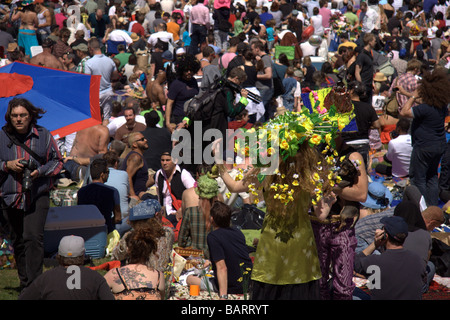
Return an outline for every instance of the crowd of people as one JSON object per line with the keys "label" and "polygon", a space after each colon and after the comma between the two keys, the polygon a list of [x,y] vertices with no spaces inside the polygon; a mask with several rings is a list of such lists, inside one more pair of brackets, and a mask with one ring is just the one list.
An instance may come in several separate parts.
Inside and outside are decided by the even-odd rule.
{"label": "crowd of people", "polygon": [[[8,105],[5,130],[0,131],[1,194],[4,217],[1,225],[10,232],[22,291],[20,299],[164,299],[168,293],[165,273],[172,262],[173,246],[202,250],[205,260],[200,268],[213,270],[214,277],[191,273],[183,285],[199,285],[202,290],[214,290],[222,300],[230,294],[243,294],[242,269],[251,273],[250,292],[252,300],[297,299],[422,299],[436,271],[430,259],[432,230],[446,222],[446,210],[450,207],[448,117],[450,78],[450,8],[447,0],[328,1],[324,0],[188,0],[34,1],[26,0],[0,4],[0,53],[3,65],[17,61],[62,70],[101,76],[99,95],[102,123],[55,140],[37,120],[45,115],[45,106],[35,106],[25,99],[15,98]],[[88,271],[80,273],[90,283],[77,295],[57,284],[65,277],[60,268],[42,273],[44,226],[50,200],[49,192],[64,180],[76,183],[78,204],[95,204],[105,218],[108,234],[117,233],[120,238],[110,257],[122,263],[100,279]],[[216,128],[225,138],[227,129],[257,130],[290,115],[299,115],[286,125],[292,132],[280,138],[280,147],[286,151],[294,140],[296,152],[279,160],[277,173],[262,179],[257,167],[246,158],[236,158],[231,146],[232,163],[221,163],[218,141],[212,147],[215,163],[181,163],[172,151],[183,144],[182,159],[192,160],[207,147],[194,128],[196,123],[202,123],[201,133]],[[300,139],[306,131],[298,131],[298,118],[316,107],[311,101],[337,107],[337,113],[350,112],[357,128],[345,130],[338,124],[323,134],[327,147]],[[265,211],[264,227],[250,251],[247,239],[231,223],[231,215],[247,204]],[[82,238],[63,238],[57,255],[62,267],[84,264],[70,261],[85,254]],[[409,181],[409,198],[392,207],[392,195],[385,185],[374,179],[374,174]],[[356,173],[344,184],[334,184],[325,155],[331,145],[341,168],[346,160]],[[199,115],[188,114],[186,107],[193,98],[205,97],[220,88],[212,103]],[[371,279],[374,264],[382,274],[366,293],[355,288],[354,275]],[[28,165],[21,160],[34,161],[32,190],[26,190],[21,182]],[[356,219],[346,217],[344,227],[338,217],[352,204],[358,211]],[[191,142],[172,138],[184,128],[193,135]],[[380,164],[374,156],[377,152],[385,156]],[[293,185],[289,192],[279,190]]]}

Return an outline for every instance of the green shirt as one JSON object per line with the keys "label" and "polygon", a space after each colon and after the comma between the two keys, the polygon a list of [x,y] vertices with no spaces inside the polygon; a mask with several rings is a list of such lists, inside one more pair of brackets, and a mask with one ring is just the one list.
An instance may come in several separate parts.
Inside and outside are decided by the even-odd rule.
{"label": "green shirt", "polygon": [[114,56],[114,58],[117,58],[120,62],[120,64],[118,70],[121,71],[122,71],[123,67],[128,63],[129,58],[131,54],[132,53],[120,53]]}
{"label": "green shirt", "polygon": [[[164,117],[161,111],[159,110],[154,110],[157,112],[160,119],[160,120],[157,125],[161,128],[163,127],[164,119]],[[152,110],[145,110],[141,112],[140,115],[144,116],[147,113],[151,111]]]}
{"label": "green shirt", "polygon": [[345,16],[348,23],[353,26],[357,25],[359,23],[359,19],[357,15],[351,12],[347,12],[343,14]]}
{"label": "green shirt", "polygon": [[243,32],[244,28],[243,22],[240,20],[236,20],[234,23],[234,35],[236,36]]}

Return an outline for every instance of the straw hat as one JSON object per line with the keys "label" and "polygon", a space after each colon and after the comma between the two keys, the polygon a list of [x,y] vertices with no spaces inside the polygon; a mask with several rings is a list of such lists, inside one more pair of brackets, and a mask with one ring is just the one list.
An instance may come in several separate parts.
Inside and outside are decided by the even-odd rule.
{"label": "straw hat", "polygon": [[18,48],[18,44],[14,42],[13,43],[9,43],[7,48],[7,52],[13,52]]}
{"label": "straw hat", "polygon": [[374,81],[379,82],[383,82],[387,81],[387,77],[381,72],[377,72],[374,77]]}
{"label": "straw hat", "polygon": [[130,36],[133,42],[135,42],[139,40],[139,36],[135,33],[133,31]]}
{"label": "straw hat", "polygon": [[287,112],[287,109],[283,106],[279,106],[281,107],[277,107],[275,114],[275,116],[282,115],[286,112]]}

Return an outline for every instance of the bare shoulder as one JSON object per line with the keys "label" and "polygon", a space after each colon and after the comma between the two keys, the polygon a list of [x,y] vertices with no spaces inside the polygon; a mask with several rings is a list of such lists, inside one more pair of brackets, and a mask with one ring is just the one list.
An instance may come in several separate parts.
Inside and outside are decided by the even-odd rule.
{"label": "bare shoulder", "polygon": [[99,134],[106,135],[109,137],[109,130],[105,125],[99,124],[95,126],[94,127],[94,128]]}

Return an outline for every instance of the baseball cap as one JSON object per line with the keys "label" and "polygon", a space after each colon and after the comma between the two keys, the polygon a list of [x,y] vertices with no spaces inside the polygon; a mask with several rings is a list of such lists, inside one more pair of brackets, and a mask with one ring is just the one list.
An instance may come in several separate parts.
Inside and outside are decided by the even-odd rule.
{"label": "baseball cap", "polygon": [[74,50],[79,50],[83,52],[87,52],[88,51],[88,47],[85,43],[81,43],[73,47]]}
{"label": "baseball cap", "polygon": [[85,243],[83,238],[78,236],[72,235],[68,236],[65,236],[61,239],[58,250],[58,254],[63,257],[67,257],[72,258],[83,256],[85,252]]}
{"label": "baseball cap", "polygon": [[401,234],[408,234],[408,226],[403,217],[397,216],[386,216],[381,219],[380,218],[380,223],[382,223],[387,234],[391,237],[398,240],[398,235]]}
{"label": "baseball cap", "polygon": [[171,52],[169,50],[165,50],[167,51],[164,51],[161,57],[163,58],[161,59],[169,60],[173,60],[173,56]]}
{"label": "baseball cap", "polygon": [[143,201],[142,201],[130,209],[129,214],[129,221],[143,220],[151,218],[153,218],[157,212],[161,211],[161,206],[157,199],[147,199]]}

